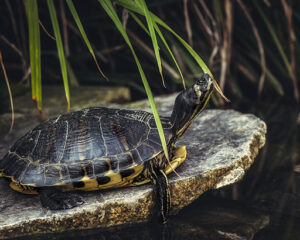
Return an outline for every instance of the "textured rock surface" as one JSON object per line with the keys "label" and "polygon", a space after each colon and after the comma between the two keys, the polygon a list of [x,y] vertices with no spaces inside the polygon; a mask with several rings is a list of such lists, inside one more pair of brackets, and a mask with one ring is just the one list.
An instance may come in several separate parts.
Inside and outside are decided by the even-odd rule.
{"label": "textured rock surface", "polygon": [[[70,89],[71,99],[71,110],[73,111],[88,107],[95,106],[96,104],[104,104],[118,102],[120,103],[129,102],[131,98],[129,89],[125,87],[108,87],[86,86],[82,86],[80,87]],[[36,125],[38,123],[39,119],[35,105],[31,99],[31,92],[27,90],[27,93],[21,96],[14,97],[15,122],[20,125],[20,127],[27,129],[28,124],[32,124]],[[55,86],[47,86],[43,88],[43,112],[49,117],[58,115],[65,112],[67,108],[66,100],[63,86],[59,87]],[[0,113],[0,136],[6,134],[10,128],[11,116],[10,109],[7,109],[8,113]],[[9,106],[9,102],[5,105]]]}
{"label": "textured rock surface", "polygon": [[187,239],[216,240],[251,240],[258,231],[266,227],[269,223],[269,217],[250,208],[236,201],[228,200],[221,200],[209,197],[209,201],[205,196],[201,196],[194,204],[175,216],[170,216],[167,229],[158,223],[138,224],[102,229],[104,228],[77,231],[38,235],[23,238],[19,240],[32,240],[49,239],[62,240],[69,239],[76,240],[115,239],[148,240],[159,239],[168,239],[177,240]]}
{"label": "textured rock surface", "polygon": [[[222,187],[233,183],[241,179],[253,162],[256,155],[265,142],[266,124],[252,114],[243,114],[230,110],[206,110],[194,122],[177,145],[186,145],[188,153],[186,161],[177,170],[180,178],[173,174],[169,176],[172,201],[172,212],[174,213],[198,198],[202,193],[208,190]],[[143,222],[148,220],[154,205],[152,186],[148,184],[143,186],[87,193],[82,193],[86,202],[80,207],[63,211],[53,211],[42,209],[38,196],[29,196],[17,193],[9,189],[6,179],[0,178],[0,238],[5,238],[47,232],[61,232],[74,229],[87,229],[99,227],[115,226],[135,222]],[[172,97],[164,104],[158,104],[164,113],[168,112],[173,102]],[[135,106],[146,108],[141,102]],[[2,148],[0,158],[5,153]]]}

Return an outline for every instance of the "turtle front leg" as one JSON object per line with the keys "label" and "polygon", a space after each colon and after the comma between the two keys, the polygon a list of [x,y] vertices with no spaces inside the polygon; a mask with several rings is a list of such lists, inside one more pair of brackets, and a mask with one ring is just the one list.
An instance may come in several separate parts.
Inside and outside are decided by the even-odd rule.
{"label": "turtle front leg", "polygon": [[60,210],[73,208],[80,205],[84,203],[84,201],[81,196],[75,193],[67,192],[63,192],[59,190],[54,187],[44,187],[46,188],[42,188],[38,189],[38,191],[40,198],[41,203],[43,207],[48,208],[52,210]]}
{"label": "turtle front leg", "polygon": [[154,185],[154,189],[158,203],[159,208],[163,223],[166,224],[167,222],[167,217],[166,217],[169,211],[171,205],[170,192],[168,184],[168,180],[166,174],[165,174],[163,169],[156,168],[152,168],[151,171],[151,180]]}
{"label": "turtle front leg", "polygon": [[184,162],[186,158],[187,153],[186,151],[186,147],[184,146],[180,146],[182,147],[174,148],[172,154],[172,158],[170,162],[170,164],[167,164],[164,172],[166,173],[166,175],[170,174],[172,172]]}

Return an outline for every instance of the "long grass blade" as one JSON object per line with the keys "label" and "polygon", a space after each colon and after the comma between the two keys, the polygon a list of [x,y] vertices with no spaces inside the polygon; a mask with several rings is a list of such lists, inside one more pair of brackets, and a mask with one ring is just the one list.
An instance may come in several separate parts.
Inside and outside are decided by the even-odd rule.
{"label": "long grass blade", "polygon": [[293,82],[294,90],[294,96],[297,101],[299,101],[299,96],[297,80],[296,73],[296,69],[295,48],[296,38],[295,33],[293,27],[293,12],[291,4],[287,4],[289,3],[285,0],[281,0],[282,5],[283,7],[287,22],[289,40],[290,58],[291,74],[291,78]]}
{"label": "long grass blade", "polygon": [[[144,50],[141,50],[153,57],[156,63],[156,61],[155,54],[153,50],[153,48],[151,48],[142,40],[133,32],[128,29],[127,30],[126,32],[131,39]],[[181,78],[180,77],[177,73],[167,62],[162,59],[162,67],[164,68],[165,72],[171,76],[170,80],[177,79]],[[177,81],[174,82],[177,83]]]}
{"label": "long grass blade", "polygon": [[117,28],[122,35],[125,41],[129,47],[132,53],[138,68],[146,93],[148,97],[153,114],[162,144],[166,158],[169,159],[167,147],[165,137],[164,135],[162,126],[156,106],[154,100],[151,90],[144,72],[138,59],[132,45],[126,32],[123,27],[121,22],[115,10],[112,5],[111,1],[109,0],[98,0]]}
{"label": "long grass blade", "polygon": [[216,89],[223,98],[228,102],[229,102],[229,99],[226,97],[225,96],[217,83],[214,78],[211,72],[204,62],[201,58],[189,44],[184,40],[174,31],[166,24],[161,20],[159,18],[155,16],[155,21],[170,32],[177,38],[191,55],[202,69],[204,73],[208,73],[212,78]]}
{"label": "long grass blade", "polygon": [[194,61],[193,57],[187,52],[183,46],[179,45],[177,41],[174,39],[170,37],[169,41],[171,42],[174,47],[176,47],[177,50],[184,63],[184,64],[191,72],[193,77],[200,78],[202,74],[199,72],[199,68],[198,64]]}
{"label": "long grass blade", "polygon": [[10,86],[7,75],[6,70],[4,65],[1,50],[0,52],[0,62],[4,77],[4,78],[6,82],[7,87],[9,95],[10,102],[11,108],[11,113],[12,117],[11,121],[11,125],[8,133],[11,134],[12,132],[12,131],[14,124],[14,106],[13,101],[12,94]]}
{"label": "long grass blade", "polygon": [[258,91],[259,96],[261,95],[263,88],[265,77],[266,67],[266,63],[264,49],[262,41],[258,31],[258,29],[254,21],[247,8],[244,4],[242,0],[237,0],[237,2],[240,6],[245,15],[248,20],[250,24],[256,40],[258,47],[260,55],[261,63],[261,67],[262,71],[259,82]]}
{"label": "long grass blade", "polygon": [[[164,44],[167,50],[176,66],[182,80],[182,83],[185,90],[186,87],[183,75],[181,70],[170,48],[164,37],[156,23],[154,21],[154,27],[160,38]],[[148,35],[150,35],[147,29],[137,16],[131,11],[129,11],[129,12],[132,17],[140,26]]]}
{"label": "long grass blade", "polygon": [[54,30],[54,34],[56,41],[58,55],[60,63],[63,80],[65,91],[66,98],[67,102],[67,111],[71,110],[70,109],[70,100],[69,87],[67,71],[67,67],[61,37],[60,31],[57,18],[56,11],[53,2],[53,0],[47,0],[47,3],[49,11],[53,29]]}
{"label": "long grass blade", "polygon": [[[172,29],[163,21],[158,17],[154,14],[150,12],[150,14],[154,22],[160,25],[167,30],[173,34],[183,45],[186,49],[193,57],[203,71],[204,73],[208,73],[212,78],[214,82],[215,88],[222,97],[228,102],[229,102],[229,100],[223,93],[213,76],[211,72],[199,55],[193,49],[187,42],[183,39]],[[116,3],[128,9],[129,10],[136,12],[142,15],[144,15],[143,11],[135,4],[131,1],[123,0],[116,0]]]}
{"label": "long grass blade", "polygon": [[293,79],[293,70],[284,51],[284,49],[278,38],[276,33],[272,25],[262,10],[257,2],[258,1],[254,1],[255,5],[258,10],[258,11],[266,25],[268,30],[271,35],[279,53],[288,71],[291,78]]}
{"label": "long grass blade", "polygon": [[277,48],[277,49],[279,52],[285,65],[289,72],[290,70],[291,72],[291,68],[287,57],[284,51],[283,47],[280,42],[272,25],[268,19],[265,15],[257,2],[258,1],[254,1],[256,7],[266,25],[269,32],[270,33]]}
{"label": "long grass blade", "polygon": [[[209,74],[212,75],[210,71],[204,62],[201,58],[192,48],[186,41],[181,38],[178,34],[159,18],[155,15],[152,13],[150,13],[151,16],[154,21],[166,29],[174,35],[185,47],[195,59],[204,72]],[[123,0],[117,0],[116,2],[124,7],[143,15],[144,15],[142,11],[136,6],[129,1]]]}
{"label": "long grass blade", "polygon": [[162,72],[162,65],[159,50],[158,44],[154,28],[154,24],[151,16],[147,6],[145,2],[145,0],[136,0],[137,3],[143,11],[145,16],[149,31],[152,42],[155,55],[159,70],[162,80],[164,86],[165,88],[165,83],[164,78]]}
{"label": "long grass blade", "polygon": [[[283,96],[285,94],[283,88],[282,84],[280,82],[266,66],[266,81],[270,82],[269,83],[280,96]],[[252,54],[256,51],[252,50],[250,50],[248,56],[258,64],[260,63],[259,57],[254,54]],[[247,69],[250,69],[250,67],[251,66],[247,65]],[[239,58],[242,58],[243,57],[238,54],[236,55],[241,57]],[[255,72],[253,69],[252,72]]]}
{"label": "long grass blade", "polygon": [[66,0],[67,3],[70,11],[72,15],[83,38],[94,60],[98,70],[103,77],[107,80],[109,79],[104,75],[104,74],[97,60],[96,56],[88,39],[85,31],[82,24],[77,12],[73,3],[72,0]]}
{"label": "long grass blade", "polygon": [[30,61],[31,73],[31,77],[32,97],[33,101],[35,101],[38,109],[41,113],[42,107],[42,99],[41,76],[41,58],[40,35],[38,9],[37,0],[26,0],[26,6],[28,22],[29,40]]}
{"label": "long grass blade", "polygon": [[46,28],[40,20],[39,19],[39,23],[42,28],[42,29],[46,35],[50,38],[55,41],[55,38],[48,32]]}

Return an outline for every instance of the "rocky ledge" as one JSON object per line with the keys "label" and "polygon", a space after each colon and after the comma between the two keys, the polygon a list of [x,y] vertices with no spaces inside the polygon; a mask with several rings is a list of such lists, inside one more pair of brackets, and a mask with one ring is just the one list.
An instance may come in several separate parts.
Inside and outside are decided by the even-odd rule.
{"label": "rocky ledge", "polygon": [[[177,170],[180,177],[173,173],[169,177],[172,202],[171,214],[175,213],[192,202],[208,189],[216,189],[239,181],[253,162],[259,150],[265,144],[266,125],[263,121],[251,114],[244,114],[231,110],[205,110],[196,120],[181,139],[177,142],[177,146],[187,145],[187,159]],[[61,211],[54,211],[42,209],[38,196],[20,194],[11,190],[8,185],[6,179],[0,178],[0,239],[43,233],[99,228],[104,228],[148,221],[154,208],[154,196],[151,184],[141,186],[95,192],[82,193],[85,203],[81,206],[73,209]]]}

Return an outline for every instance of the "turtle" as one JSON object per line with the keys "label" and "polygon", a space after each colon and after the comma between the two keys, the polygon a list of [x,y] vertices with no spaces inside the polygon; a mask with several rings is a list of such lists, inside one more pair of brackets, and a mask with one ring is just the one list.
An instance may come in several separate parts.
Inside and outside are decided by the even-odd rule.
{"label": "turtle", "polygon": [[116,109],[101,107],[92,107],[58,116],[42,122],[15,142],[15,143],[0,161],[0,177],[6,177],[10,182],[9,186],[14,190],[26,194],[38,194],[43,207],[53,210],[69,209],[81,205],[84,201],[79,191],[92,191],[111,188],[142,185],[148,182],[153,182],[158,206],[160,210],[162,221],[166,223],[166,217],[170,208],[170,193],[167,175],[172,172],[186,159],[186,146],[176,147],[175,143],[184,133],[199,113],[205,108],[214,88],[213,81],[209,74],[205,73],[193,85],[179,93],[176,98],[171,117],[160,117],[167,144],[168,153],[170,161],[166,159],[153,115],[145,111],[138,110]]}

